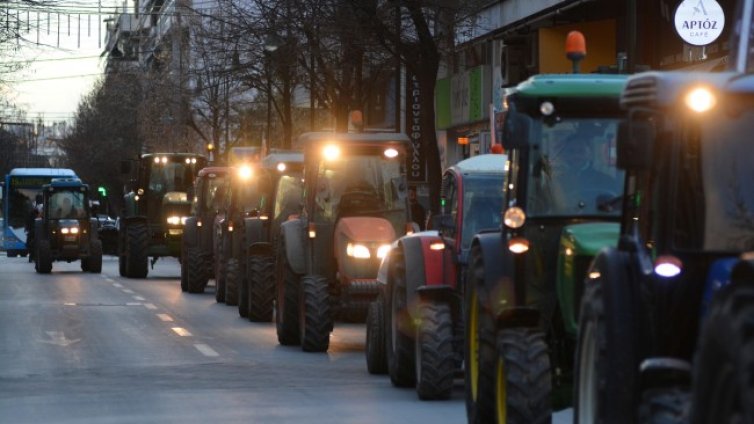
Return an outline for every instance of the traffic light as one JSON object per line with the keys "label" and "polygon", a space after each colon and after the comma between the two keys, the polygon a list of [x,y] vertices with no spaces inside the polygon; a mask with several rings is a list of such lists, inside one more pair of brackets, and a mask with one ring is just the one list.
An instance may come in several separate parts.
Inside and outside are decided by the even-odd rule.
{"label": "traffic light", "polygon": [[99,186],[97,191],[101,194],[102,197],[107,197],[107,192],[105,187],[103,186]]}

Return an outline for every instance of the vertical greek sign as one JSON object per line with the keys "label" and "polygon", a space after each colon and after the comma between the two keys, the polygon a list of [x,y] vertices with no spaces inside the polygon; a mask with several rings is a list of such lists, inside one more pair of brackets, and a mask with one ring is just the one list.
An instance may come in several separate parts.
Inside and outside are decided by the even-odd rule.
{"label": "vertical greek sign", "polygon": [[723,10],[716,0],[685,0],[681,2],[676,10],[674,20],[676,30],[679,35],[686,43],[697,46],[702,46],[707,45],[715,41],[722,33],[725,23],[725,16]]}
{"label": "vertical greek sign", "polygon": [[406,98],[406,131],[411,143],[409,154],[407,156],[407,177],[408,181],[417,183],[426,182],[425,164],[426,165],[423,143],[424,132],[421,123],[422,112],[421,103],[421,97],[422,95],[418,79],[415,75],[407,71]]}

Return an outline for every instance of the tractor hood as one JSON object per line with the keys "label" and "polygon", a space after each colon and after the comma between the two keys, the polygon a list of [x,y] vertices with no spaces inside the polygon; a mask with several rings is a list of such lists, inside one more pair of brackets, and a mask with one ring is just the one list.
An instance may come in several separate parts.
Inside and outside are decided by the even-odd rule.
{"label": "tractor hood", "polygon": [[617,244],[620,229],[618,223],[585,223],[583,224],[575,224],[564,227],[561,240],[561,243],[572,249],[574,254],[583,255],[594,256],[603,248],[609,246],[613,246]]}
{"label": "tractor hood", "polygon": [[361,242],[376,242],[391,243],[395,238],[395,232],[390,222],[384,218],[372,217],[347,217],[339,220],[336,229],[336,234],[341,234],[350,241]]}

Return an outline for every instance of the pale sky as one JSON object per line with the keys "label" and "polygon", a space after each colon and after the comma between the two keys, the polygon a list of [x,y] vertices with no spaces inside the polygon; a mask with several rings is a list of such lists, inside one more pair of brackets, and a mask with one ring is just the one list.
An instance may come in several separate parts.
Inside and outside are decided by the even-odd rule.
{"label": "pale sky", "polygon": [[[55,8],[46,9],[53,13],[42,13],[38,16],[33,12],[29,13],[30,29],[24,36],[29,42],[19,44],[21,47],[17,58],[5,58],[1,60],[32,60],[30,66],[7,77],[8,80],[14,81],[7,96],[21,109],[27,110],[27,118],[35,119],[42,114],[47,122],[71,120],[83,95],[90,92],[95,81],[103,75],[104,61],[100,56],[104,48],[106,24],[102,22],[100,27],[99,20],[107,18],[107,15],[98,15],[98,0],[62,0]],[[102,0],[102,12],[113,12],[115,3],[122,7],[124,3],[110,0]],[[25,12],[21,12],[22,19],[26,19]],[[57,10],[63,12],[58,16]],[[36,30],[37,22],[40,29]],[[38,39],[40,45],[35,45]]]}

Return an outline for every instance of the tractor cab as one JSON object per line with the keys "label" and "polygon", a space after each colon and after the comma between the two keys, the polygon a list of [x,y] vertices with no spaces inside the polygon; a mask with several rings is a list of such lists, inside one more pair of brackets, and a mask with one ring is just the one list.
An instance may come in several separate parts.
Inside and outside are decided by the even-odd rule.
{"label": "tractor cab", "polygon": [[77,178],[55,178],[48,184],[44,185],[40,194],[42,209],[35,223],[34,257],[37,271],[41,273],[50,273],[53,261],[65,261],[70,262],[81,259],[83,271],[101,272],[102,245],[97,236],[97,221],[90,208],[89,187]]}

